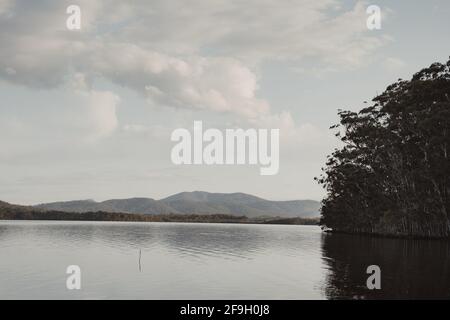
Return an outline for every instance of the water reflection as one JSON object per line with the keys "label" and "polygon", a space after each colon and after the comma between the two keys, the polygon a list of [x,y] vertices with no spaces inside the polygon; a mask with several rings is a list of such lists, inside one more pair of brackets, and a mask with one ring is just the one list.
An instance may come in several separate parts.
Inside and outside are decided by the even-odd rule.
{"label": "water reflection", "polygon": [[[433,240],[419,240],[397,239],[337,234],[323,234],[322,241],[323,259],[329,270],[326,280],[325,294],[328,299],[345,298],[382,299],[403,299],[408,298],[415,299],[450,298],[450,245],[449,241]],[[378,265],[381,269],[381,290],[367,290],[366,281],[369,275],[365,273],[368,265]]]}
{"label": "water reflection", "polygon": [[[214,224],[88,222],[0,222],[0,298],[87,299],[274,299],[419,298],[450,298],[450,242],[444,241],[404,240],[344,235],[322,234],[317,226],[285,226]],[[81,265],[83,272],[83,290],[75,292],[65,291],[66,267],[72,264]],[[371,291],[366,288],[366,267],[374,264],[381,267],[382,290]]]}
{"label": "water reflection", "polygon": [[296,256],[299,249],[308,250],[318,242],[316,238],[311,239],[310,233],[303,233],[295,232],[295,226],[284,226],[284,228],[290,228],[289,232],[283,232],[283,226],[271,226],[261,225],[255,226],[227,224],[197,224],[175,223],[126,223],[64,222],[18,222],[7,225],[0,225],[0,238],[18,238],[22,235],[40,242],[46,245],[59,246],[87,247],[95,244],[110,247],[128,250],[132,249],[150,249],[156,246],[162,246],[177,255],[194,256],[229,256],[247,260],[252,256],[268,250],[281,250]]}
{"label": "water reflection", "polygon": [[[146,223],[40,222],[0,222],[0,298],[68,298],[165,299],[284,299],[322,298],[320,290],[323,272],[320,256],[320,229],[316,227],[217,224]],[[72,264],[80,265],[83,271],[83,291],[68,293],[65,289],[65,268]]]}

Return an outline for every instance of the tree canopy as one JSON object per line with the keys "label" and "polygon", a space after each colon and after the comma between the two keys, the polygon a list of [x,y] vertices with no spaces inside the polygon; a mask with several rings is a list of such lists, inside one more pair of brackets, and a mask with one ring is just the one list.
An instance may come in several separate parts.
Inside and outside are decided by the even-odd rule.
{"label": "tree canopy", "polygon": [[450,187],[449,137],[450,125],[450,59],[446,64],[436,63],[418,72],[408,81],[400,79],[372,100],[372,105],[357,112],[339,110],[340,123],[331,127],[338,130],[337,135],[343,143],[343,147],[334,151],[328,158],[322,175],[316,180],[327,189],[327,195],[322,204],[322,225],[337,231],[357,233],[372,233],[430,237],[449,237],[450,233],[449,199]]}

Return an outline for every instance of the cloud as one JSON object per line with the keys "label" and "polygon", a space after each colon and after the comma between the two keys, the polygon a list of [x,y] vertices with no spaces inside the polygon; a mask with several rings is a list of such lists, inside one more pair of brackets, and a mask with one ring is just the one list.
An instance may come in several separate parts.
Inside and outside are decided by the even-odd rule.
{"label": "cloud", "polygon": [[186,108],[212,111],[217,112],[229,112],[247,117],[253,117],[269,112],[269,107],[266,101],[256,98],[257,84],[257,77],[251,70],[235,59],[219,57],[200,57],[196,56],[183,59],[143,49],[135,44],[99,44],[92,47],[89,61],[84,61],[79,69],[94,70],[96,75],[136,91],[144,95],[150,103],[160,105],[178,108]]}
{"label": "cloud", "polygon": [[365,57],[384,44],[386,39],[369,34],[365,26],[366,17],[363,2],[358,2],[351,10],[342,10],[336,0],[305,0],[283,3],[273,0],[228,1],[224,0],[183,2],[171,0],[139,1],[126,4],[117,0],[89,1],[78,1],[82,11],[82,31],[65,30],[66,2],[36,1],[29,8],[29,1],[18,0],[8,6],[16,15],[15,19],[0,18],[0,77],[14,83],[41,88],[51,88],[61,86],[73,72],[85,74],[89,82],[99,77],[130,88],[145,95],[149,102],[179,108],[203,109],[218,112],[230,112],[249,118],[268,113],[269,103],[257,98],[257,71],[264,60],[299,60],[310,57],[323,62],[323,68],[337,68],[360,65]]}
{"label": "cloud", "polygon": [[[250,192],[273,192],[277,190],[290,190],[294,193],[310,192],[311,187],[308,182],[325,158],[324,153],[330,150],[325,130],[302,119],[302,125],[282,106],[270,106],[268,97],[280,102],[279,96],[300,87],[288,82],[294,78],[287,75],[282,83],[260,90],[261,78],[272,75],[271,66],[284,65],[277,72],[296,69],[306,71],[303,79],[307,82],[312,68],[315,72],[356,68],[367,62],[369,57],[389,40],[380,33],[367,31],[364,2],[341,6],[342,0],[193,0],[185,1],[171,0],[133,1],[105,0],[59,0],[0,0],[0,86],[5,94],[0,105],[0,126],[3,130],[0,136],[0,161],[4,170],[4,198],[21,199],[27,194],[36,201],[56,197],[62,199],[82,197],[147,194],[173,193],[174,184],[178,190],[195,187],[216,190],[235,190],[237,181],[246,181],[242,187]],[[279,128],[281,136],[282,170],[279,178],[270,183],[253,177],[246,167],[219,169],[212,168],[184,167],[169,174],[150,174],[170,165],[170,132],[177,127],[189,127],[194,119],[204,120],[206,125],[223,129],[233,127]],[[82,13],[81,31],[66,30],[66,7],[73,4],[80,5]],[[299,97],[307,88],[292,95]],[[217,173],[223,183],[217,186]]]}
{"label": "cloud", "polygon": [[234,57],[252,65],[268,59],[285,59],[298,61],[304,58],[312,57],[337,66],[358,64],[375,49],[382,45],[387,40],[367,31],[366,23],[367,15],[365,11],[367,4],[361,1],[357,2],[353,8],[343,9],[340,5],[341,1],[331,0],[310,0],[288,1],[264,0],[230,1],[224,0],[179,2],[178,1],[153,1],[150,7],[139,2],[134,8],[138,17],[134,23],[127,23],[121,31],[116,34],[119,38],[138,40],[153,48],[176,54],[203,53]]}
{"label": "cloud", "polygon": [[[82,30],[73,32],[65,29],[66,9],[70,2],[35,1],[31,4],[24,0],[0,0],[0,77],[12,83],[34,88],[71,88],[77,105],[66,111],[70,116],[62,116],[59,124],[85,132],[83,140],[95,141],[110,135],[118,128],[117,107],[120,102],[119,94],[106,90],[96,90],[92,85],[98,80],[109,82],[132,90],[143,96],[150,105],[204,111],[211,113],[231,113],[239,121],[259,127],[275,127],[281,129],[281,138],[291,141],[306,141],[304,136],[324,136],[310,124],[297,125],[288,111],[273,113],[268,102],[258,95],[259,71],[264,62],[274,60],[290,61],[295,69],[306,59],[313,59],[323,71],[357,67],[362,64],[367,56],[386,43],[388,39],[369,32],[366,27],[365,2],[357,2],[351,9],[343,9],[336,0],[303,0],[281,3],[275,0],[250,0],[245,2],[222,0],[196,0],[185,2],[170,0],[138,1],[127,3],[115,0],[92,1],[82,0],[78,1],[82,14]],[[132,124],[121,126],[125,132],[143,133],[144,128]]]}

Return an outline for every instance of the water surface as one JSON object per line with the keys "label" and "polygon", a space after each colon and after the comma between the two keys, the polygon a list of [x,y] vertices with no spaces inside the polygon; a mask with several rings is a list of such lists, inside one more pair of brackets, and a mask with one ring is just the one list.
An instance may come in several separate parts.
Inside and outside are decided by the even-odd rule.
{"label": "water surface", "polygon": [[[317,226],[308,226],[164,223],[9,221],[0,221],[0,299],[241,299],[313,299],[346,298],[450,298],[450,247],[447,241],[402,240],[342,235],[323,234]],[[382,290],[372,292],[366,288],[366,267],[371,264],[378,264],[382,271]],[[79,265],[82,272],[82,290],[66,290],[66,268],[70,265]]]}

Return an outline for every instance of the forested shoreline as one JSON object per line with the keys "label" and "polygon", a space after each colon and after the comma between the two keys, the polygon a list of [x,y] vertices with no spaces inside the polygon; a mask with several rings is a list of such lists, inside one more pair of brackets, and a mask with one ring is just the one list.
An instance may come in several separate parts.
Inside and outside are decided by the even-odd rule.
{"label": "forested shoreline", "polygon": [[60,221],[105,221],[128,222],[175,222],[198,223],[230,223],[253,224],[275,224],[318,225],[319,220],[314,218],[284,218],[272,217],[250,218],[243,216],[238,216],[219,214],[206,215],[192,214],[142,214],[103,212],[103,211],[78,213],[79,212],[66,212],[51,210],[40,210],[32,207],[13,205],[0,201],[0,220],[37,220]]}
{"label": "forested shoreline", "polygon": [[450,238],[450,163],[448,158],[450,139],[450,60],[445,64],[435,63],[417,73],[408,81],[400,79],[375,98],[372,105],[357,112],[339,110],[340,123],[330,128],[339,130],[336,134],[343,143],[343,147],[334,151],[328,158],[324,172],[317,180],[327,191],[327,196],[322,202],[321,212],[322,216],[320,224],[337,232],[436,238]]}

